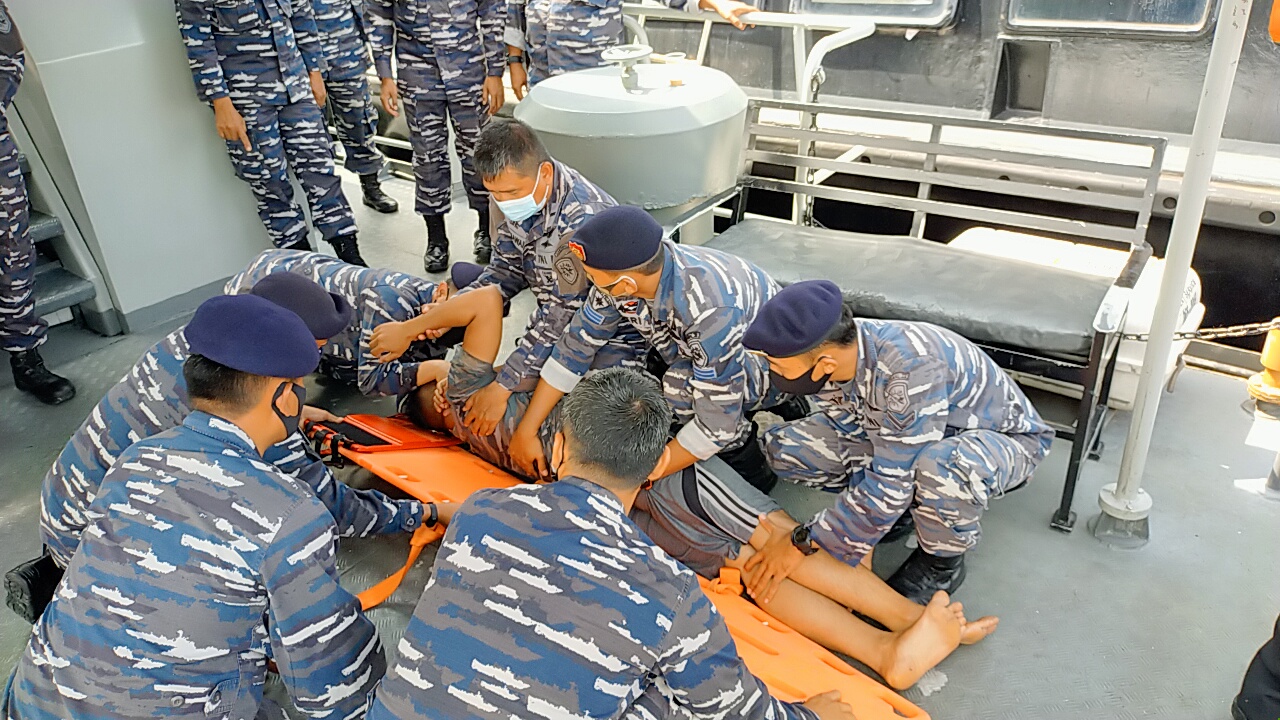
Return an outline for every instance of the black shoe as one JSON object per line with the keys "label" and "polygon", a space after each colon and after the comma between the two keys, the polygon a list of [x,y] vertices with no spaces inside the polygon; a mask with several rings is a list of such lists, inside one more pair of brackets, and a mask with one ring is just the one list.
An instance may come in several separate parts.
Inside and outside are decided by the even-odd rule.
{"label": "black shoe", "polygon": [[487,227],[482,227],[474,234],[474,245],[473,245],[476,262],[480,264],[489,264],[492,254],[492,242]]}
{"label": "black shoe", "polygon": [[360,175],[363,198],[363,204],[381,213],[388,214],[398,212],[398,202],[389,196],[382,190],[377,173]]}
{"label": "black shoe", "polygon": [[721,451],[718,456],[752,486],[764,493],[769,493],[777,483],[778,478],[768,463],[758,438],[758,427],[753,421],[750,433],[745,442],[738,448]]}
{"label": "black shoe", "polygon": [[304,237],[291,244],[283,246],[279,249],[311,252],[312,249],[307,238]]}
{"label": "black shoe", "polygon": [[901,515],[885,536],[882,537],[878,544],[893,543],[909,535],[914,533],[915,527],[913,516],[909,510]]}
{"label": "black shoe", "polygon": [[68,380],[51,372],[45,367],[44,362],[37,350],[32,350],[11,354],[10,361],[16,387],[20,390],[31,394],[44,403],[50,405],[57,405],[72,399],[76,393],[74,385]]}
{"label": "black shoe", "polygon": [[1234,698],[1230,706],[1230,713],[1233,720],[1249,720],[1244,713],[1239,704],[1239,698]]}
{"label": "black shoe", "polygon": [[807,416],[810,412],[810,406],[807,400],[804,396],[794,396],[785,402],[775,406],[766,409],[764,410],[778,416],[783,420],[789,422],[801,419]]}
{"label": "black shoe", "polygon": [[444,220],[444,215],[424,215],[424,220],[427,227],[427,246],[424,258],[424,267],[427,273],[435,273],[444,272],[449,264],[449,242],[446,232]]}
{"label": "black shoe", "polygon": [[346,235],[333,238],[329,242],[333,245],[335,252],[339,259],[349,264],[364,267],[369,267],[359,252],[356,235]]}
{"label": "black shoe", "polygon": [[921,605],[926,605],[937,591],[944,591],[951,595],[958,590],[966,576],[963,555],[951,557],[943,557],[931,555],[917,548],[902,565],[886,582],[890,587],[909,600]]}

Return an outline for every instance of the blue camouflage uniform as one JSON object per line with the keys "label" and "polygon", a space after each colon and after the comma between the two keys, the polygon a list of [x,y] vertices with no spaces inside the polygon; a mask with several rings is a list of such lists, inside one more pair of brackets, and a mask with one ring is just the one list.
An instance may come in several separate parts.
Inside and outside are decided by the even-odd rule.
{"label": "blue camouflage uniform", "polygon": [[700,460],[739,446],[751,431],[745,412],[777,405],[783,397],[769,389],[767,362],[744,351],[743,334],[762,306],[779,288],[763,270],[736,256],[706,248],[681,246],[663,239],[664,262],[655,299],[616,298],[594,286],[542,369],[541,378],[561,392],[570,392],[587,372],[597,352],[624,322],[634,327],[669,367],[663,378],[663,389],[678,422],[685,424],[675,439]]}
{"label": "blue camouflage uniform", "polygon": [[209,103],[228,96],[245,120],[252,149],[246,152],[239,140],[226,143],[237,176],[249,184],[257,202],[259,215],[276,247],[306,245],[308,230],[303,209],[296,204],[289,174],[292,169],[307,198],[315,226],[326,241],[355,234],[357,229],[337,175],[324,121],[311,90],[308,73],[326,69],[310,0],[224,0],[214,3],[191,0],[175,0],[179,24],[199,97]]}
{"label": "blue camouflage uniform", "polygon": [[351,172],[362,175],[379,173],[385,165],[385,160],[374,144],[377,127],[377,114],[365,74],[372,66],[366,42],[367,34],[363,0],[311,0],[321,45],[327,68],[324,74],[328,101],[338,138],[345,150],[344,167]]}
{"label": "blue camouflage uniform", "polygon": [[398,718],[535,717],[645,718],[816,718],[810,709],[776,700],[742,662],[724,622],[699,587],[696,576],[654,545],[627,517],[617,498],[596,484],[568,476],[555,483],[476,492],[456,513],[440,548],[432,576],[399,645],[399,660],[376,689],[368,719]]}
{"label": "blue camouflage uniform", "polygon": [[[69,440],[43,481],[41,495],[41,538],[58,565],[67,567],[90,520],[89,508],[97,497],[105,475],[126,448],[141,440],[178,426],[191,411],[181,368],[189,353],[189,345],[181,328],[152,347],[118,383],[111,388]],[[264,459],[303,482],[329,509],[342,537],[412,531],[420,524],[424,516],[422,504],[415,500],[395,501],[376,491],[351,489],[332,475],[300,434],[296,434],[267,450]]]}
{"label": "blue camouflage uniform", "polygon": [[764,434],[765,453],[779,478],[828,490],[844,490],[836,506],[819,513],[811,523],[812,539],[835,557],[856,565],[909,508],[913,515],[921,548],[932,556],[958,556],[976,544],[980,536],[980,517],[989,500],[1025,483],[1048,451],[1054,434],[1018,386],[978,346],[948,330],[924,323],[859,319],[857,323],[858,353],[856,376],[847,383],[829,383],[820,397],[818,413],[771,429]]}
{"label": "blue camouflage uniform", "polygon": [[447,144],[446,115],[453,126],[457,154],[462,168],[462,180],[471,208],[483,214],[488,212],[488,195],[471,162],[475,143],[488,115],[482,100],[482,86],[486,77],[502,77],[505,68],[502,38],[505,4],[500,0],[369,0],[370,38],[376,70],[379,78],[393,78],[392,59],[394,51],[397,84],[411,138],[416,187],[416,212],[421,215],[442,215],[450,209],[452,184]]}
{"label": "blue camouflage uniform", "polygon": [[345,718],[358,716],[386,665],[375,627],[361,612],[359,600],[339,586],[336,558],[338,532],[330,513],[305,483],[265,462],[247,435],[233,423],[195,411],[179,426],[125,449],[104,479],[82,542],[49,606],[36,624],[5,697],[5,717],[13,720],[74,718],[85,720],[171,716],[253,718],[260,707],[268,660],[274,661],[296,707],[311,717]]}
{"label": "blue camouflage uniform", "polygon": [[417,341],[395,362],[382,363],[369,352],[369,341],[375,328],[385,322],[409,320],[419,315],[422,307],[432,302],[436,284],[418,277],[389,270],[370,269],[348,264],[327,255],[301,251],[269,250],[263,252],[243,271],[231,279],[225,287],[225,294],[248,293],[256,283],[273,273],[290,272],[309,278],[327,291],[344,297],[357,312],[352,325],[341,334],[330,339],[322,349],[321,370],[339,381],[358,386],[363,394],[404,397],[417,388],[418,367],[422,361],[445,358],[448,342],[457,335],[447,335],[436,341]]}
{"label": "blue camouflage uniform", "polygon": [[2,0],[0,0],[0,215],[0,337],[0,349],[9,352],[27,352],[43,344],[47,335],[47,324],[35,314],[33,291],[35,276],[36,252],[29,234],[29,207],[25,181],[20,166],[19,153],[8,127],[6,115],[22,78],[25,62],[25,53],[21,38]]}
{"label": "blue camouflage uniform", "polygon": [[[568,243],[577,229],[599,211],[618,205],[614,199],[575,170],[554,160],[554,178],[551,191],[542,209],[521,224],[503,218],[493,239],[493,255],[486,269],[470,288],[497,285],[507,302],[524,289],[533,291],[537,305],[525,331],[497,377],[497,383],[509,390],[532,390],[553,346],[561,337],[588,294],[590,283],[579,261],[569,250]],[[644,353],[644,342],[633,328],[624,326],[615,338],[598,354],[592,367],[601,368],[626,365],[639,367]]]}
{"label": "blue camouflage uniform", "polygon": [[[623,32],[622,9],[623,0],[517,0],[508,3],[508,15],[504,39],[506,44],[524,50],[530,87],[549,77],[575,71],[602,66],[601,52],[620,43]],[[699,0],[658,0],[663,6],[698,13]]]}

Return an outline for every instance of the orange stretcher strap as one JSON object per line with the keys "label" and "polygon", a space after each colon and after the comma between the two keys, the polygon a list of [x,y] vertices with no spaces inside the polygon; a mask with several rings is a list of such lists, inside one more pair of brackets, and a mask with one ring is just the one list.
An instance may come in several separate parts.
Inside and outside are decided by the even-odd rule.
{"label": "orange stretcher strap", "polygon": [[[826,649],[777,620],[742,597],[742,587],[738,571],[726,568],[715,582],[702,579],[702,587],[723,618],[747,667],[764,682],[776,698],[795,703],[830,690],[840,690],[843,701],[851,705],[859,720],[928,720],[928,714],[896,693],[862,674]],[[516,486],[523,481],[457,447],[437,447],[424,449],[367,453],[342,451],[349,459],[424,502],[462,502],[476,490]],[[440,529],[419,528],[411,539],[409,557],[403,569],[359,595],[365,610],[378,605],[393,593],[426,546],[443,535]]]}

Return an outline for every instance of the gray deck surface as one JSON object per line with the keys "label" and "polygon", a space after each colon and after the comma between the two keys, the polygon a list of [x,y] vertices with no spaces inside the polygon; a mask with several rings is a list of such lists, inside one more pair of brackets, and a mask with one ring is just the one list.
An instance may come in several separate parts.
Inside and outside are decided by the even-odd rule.
{"label": "gray deck surface", "polygon": [[[1084,523],[1097,512],[1097,489],[1117,475],[1128,416],[1118,415],[1104,433],[1107,448],[1101,461],[1086,464],[1075,505],[1081,519],[1073,535],[1051,532],[1047,523],[1060,491],[1069,446],[1060,440],[1027,489],[994,503],[984,520],[984,538],[969,560],[969,577],[958,596],[971,615],[1000,615],[999,632],[977,646],[960,649],[907,695],[937,718],[1227,718],[1227,706],[1254,651],[1267,637],[1280,605],[1276,550],[1280,545],[1280,507],[1248,491],[1265,476],[1279,447],[1255,439],[1267,427],[1240,408],[1246,394],[1242,380],[1188,370],[1162,405],[1145,481],[1155,500],[1151,544],[1139,551],[1112,551],[1093,539]],[[48,466],[100,396],[155,342],[184,319],[135,335],[106,339],[66,325],[55,329],[43,352],[51,367],[78,383],[76,400],[50,409],[15,391],[8,373],[0,373],[0,572],[38,554],[39,483]],[[379,216],[358,205],[358,186],[348,178],[345,189],[356,207],[364,256],[371,264],[420,274],[425,229],[412,211],[412,185],[393,179],[386,186],[405,208],[396,216]],[[343,582],[358,591],[400,567],[407,537],[342,541]],[[429,548],[392,600],[372,612],[392,653],[426,579],[433,554]],[[313,384],[310,402],[341,412],[392,412],[389,400],[368,400],[345,388]],[[29,628],[7,609],[0,609],[0,672],[7,672],[21,653]],[[454,260],[468,259],[475,215],[458,204],[449,218]],[[835,497],[784,486],[774,493],[797,517],[805,517]],[[512,308],[507,348],[533,305],[526,292]],[[899,545],[877,554],[877,571],[887,575],[908,551]],[[387,487],[364,472],[345,470],[338,474],[353,485]]]}

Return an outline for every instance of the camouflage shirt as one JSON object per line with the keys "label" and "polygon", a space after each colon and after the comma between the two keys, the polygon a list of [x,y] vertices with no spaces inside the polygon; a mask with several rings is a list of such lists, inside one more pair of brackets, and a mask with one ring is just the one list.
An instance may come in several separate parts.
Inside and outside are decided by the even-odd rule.
{"label": "camouflage shirt", "polygon": [[689,247],[663,241],[665,259],[655,299],[618,298],[593,287],[585,304],[579,309],[542,370],[542,378],[562,392],[570,392],[587,371],[597,350],[607,342],[623,322],[632,325],[669,366],[682,360],[692,365],[693,419],[676,436],[682,446],[701,459],[712,456],[738,436],[739,426],[750,398],[758,399],[764,395],[765,374],[748,371],[748,366],[760,363],[749,359],[741,341],[746,328],[753,321],[761,306],[777,292],[778,286],[763,270],[733,255],[706,248]]}
{"label": "camouflage shirt", "polygon": [[415,341],[398,361],[382,364],[368,351],[373,329],[385,322],[409,320],[419,315],[423,306],[431,303],[436,284],[418,277],[394,271],[353,266],[326,255],[304,251],[276,249],[264,251],[243,271],[232,278],[223,289],[227,295],[249,292],[256,283],[273,273],[290,272],[309,278],[330,292],[344,297],[357,313],[355,319],[347,330],[328,341],[322,350],[322,366],[349,382],[356,383],[363,394],[403,396],[416,388],[419,365],[422,361],[443,358],[447,352],[440,342]]}
{"label": "camouflage shirt", "polygon": [[[41,491],[41,539],[59,564],[65,567],[74,553],[89,520],[88,509],[95,500],[104,476],[125,449],[145,438],[178,426],[191,411],[181,368],[190,351],[182,329],[178,329],[150,349],[119,383],[111,388],[69,440],[44,479]],[[376,491],[355,491],[336,479],[316,456],[302,436],[298,434],[267,450],[266,460],[303,481],[330,510],[342,536],[358,536],[414,530],[423,518],[423,505],[415,500],[395,501]]]}
{"label": "camouflage shirt", "polygon": [[478,85],[486,77],[501,77],[505,70],[505,49],[502,42],[505,8],[503,0],[369,0],[370,40],[376,72],[381,79],[394,77],[392,67],[393,54],[401,67],[429,64],[437,67],[444,85],[450,88],[468,88]]}
{"label": "camouflage shirt", "polygon": [[229,96],[235,104],[282,105],[313,99],[308,72],[326,70],[313,11],[309,0],[219,0],[215,3],[196,0],[175,0],[179,25],[199,97],[208,103]]}
{"label": "camouflage shirt", "polygon": [[0,0],[0,127],[3,127],[3,114],[7,112],[21,82],[25,65],[25,50],[17,28],[4,2]]}
{"label": "camouflage shirt", "polygon": [[[529,83],[533,85],[547,78],[569,72],[602,66],[601,52],[620,43],[623,31],[621,0],[528,0],[508,3],[508,16],[504,39],[507,44],[524,49],[527,60]],[[691,12],[698,12],[699,0],[658,0],[662,5]]]}
{"label": "camouflage shirt", "polygon": [[320,43],[327,67],[325,75],[326,80],[342,80],[358,77],[370,69],[371,63],[366,41],[365,9],[363,0],[311,0]]}
{"label": "camouflage shirt", "polygon": [[856,565],[913,502],[912,468],[918,455],[930,444],[965,430],[983,429],[1011,435],[1031,435],[1046,453],[1054,433],[1014,381],[977,346],[949,330],[926,323],[858,319],[858,358],[855,378],[843,384],[828,384],[823,407],[844,412],[836,416],[841,424],[864,430],[873,446],[873,455],[858,484],[848,488],[834,507],[821,511],[811,523],[813,540],[838,558]]}
{"label": "camouflage shirt", "polygon": [[399,661],[377,688],[368,717],[372,720],[395,718],[543,717],[640,718],[815,718],[811,710],[776,700],[741,661],[724,622],[699,587],[697,577],[658,548],[628,519],[618,499],[600,486],[575,476],[556,483],[477,492],[458,510],[442,542],[431,578],[399,645]]}
{"label": "camouflage shirt", "polygon": [[238,426],[203,412],[192,412],[183,425],[129,447],[105,477],[81,545],[53,599],[36,624],[6,696],[9,718],[133,718],[183,715],[211,718],[253,718],[261,702],[268,658],[274,660],[297,708],[311,717],[352,718],[364,708],[368,694],[385,670],[384,656],[374,625],[362,614],[359,601],[339,585],[336,563],[337,530],[328,511],[305,484],[265,462]]}

